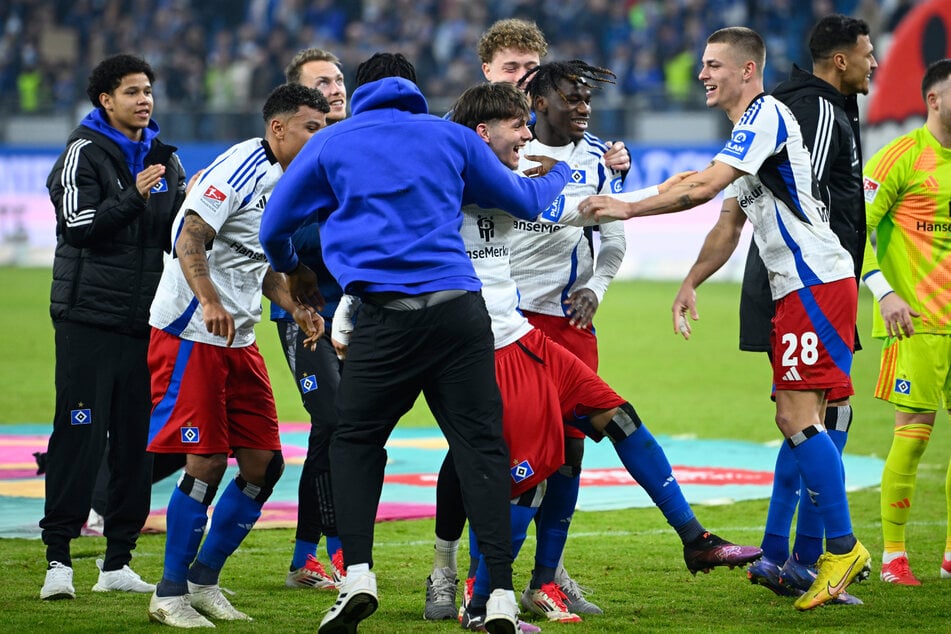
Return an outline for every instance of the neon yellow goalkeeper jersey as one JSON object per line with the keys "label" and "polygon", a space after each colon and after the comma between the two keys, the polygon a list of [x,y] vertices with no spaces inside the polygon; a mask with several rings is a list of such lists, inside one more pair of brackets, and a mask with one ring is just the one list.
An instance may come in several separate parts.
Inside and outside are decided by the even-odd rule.
{"label": "neon yellow goalkeeper jersey", "polygon": [[[951,334],[951,150],[942,147],[930,132],[923,126],[893,141],[876,153],[867,163],[864,170],[864,190],[869,236],[874,228],[877,233],[875,249],[866,248],[862,276],[866,281],[880,271],[891,286],[921,317],[914,318],[915,333]],[[883,338],[887,335],[877,302],[873,311],[872,336]]]}

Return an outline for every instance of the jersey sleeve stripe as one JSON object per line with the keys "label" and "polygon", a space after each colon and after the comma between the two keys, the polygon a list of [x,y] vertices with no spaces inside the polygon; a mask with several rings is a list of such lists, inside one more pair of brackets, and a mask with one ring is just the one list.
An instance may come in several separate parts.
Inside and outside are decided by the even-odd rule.
{"label": "jersey sleeve stripe", "polygon": [[881,182],[885,179],[888,173],[903,154],[914,147],[915,143],[913,138],[906,136],[893,143],[892,147],[885,151],[880,160],[873,170],[872,177],[876,181]]}

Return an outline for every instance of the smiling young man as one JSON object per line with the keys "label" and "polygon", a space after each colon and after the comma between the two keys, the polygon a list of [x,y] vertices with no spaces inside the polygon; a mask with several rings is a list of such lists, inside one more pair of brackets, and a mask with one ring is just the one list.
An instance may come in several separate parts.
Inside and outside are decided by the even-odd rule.
{"label": "smiling young man", "polygon": [[343,74],[341,70],[339,58],[331,52],[318,48],[307,48],[298,52],[285,69],[285,75],[288,83],[296,83],[319,90],[326,98],[331,108],[326,118],[328,124],[345,119],[347,115],[347,91]]}
{"label": "smiling young man", "polygon": [[40,595],[43,600],[75,598],[70,546],[88,517],[97,472],[102,464],[108,436],[110,473],[104,528],[106,546],[105,559],[96,561],[101,573],[93,591],[152,592],[154,586],[141,580],[128,564],[150,507],[152,460],[146,452],[150,403],[147,358],[149,336],[148,310],[160,278],[172,220],[185,195],[184,171],[174,149],[158,140],[159,126],[152,120],[154,72],[146,61],[124,53],[103,60],[91,71],[86,92],[94,108],[71,134],[65,151],[57,160],[46,182],[57,216],[57,242],[54,259],[50,311],[55,332],[56,367],[55,372],[56,406],[47,457],[45,510],[40,525],[49,567]]}
{"label": "smiling young man", "polygon": [[[811,73],[794,66],[789,79],[773,90],[773,95],[790,108],[800,125],[824,201],[829,205],[829,226],[852,257],[855,275],[860,273],[866,239],[866,228],[862,180],[862,161],[857,94],[868,94],[870,76],[877,66],[867,24],[861,20],[833,13],[820,19],[813,28],[808,42],[814,66]],[[774,483],[762,545],[765,555],[748,570],[750,580],[780,595],[797,596],[808,589],[815,575],[814,565],[822,551],[823,528],[821,518],[809,500],[806,487],[802,485],[791,449],[784,443],[778,453]],[[754,241],[749,248],[740,301],[740,349],[771,354],[770,337],[774,307],[766,270]],[[828,396],[824,425],[840,453],[844,450],[853,416],[849,396],[832,390]],[[798,506],[797,523],[792,553],[789,545],[790,525]],[[842,603],[862,603],[844,592],[835,601]],[[855,350],[861,347],[856,333]]]}
{"label": "smiling young man", "polygon": [[857,298],[852,258],[829,227],[828,216],[797,121],[786,105],[763,93],[764,42],[756,32],[741,26],[717,30],[708,38],[699,75],[705,89],[707,106],[721,108],[735,125],[730,138],[706,169],[671,187],[667,192],[635,203],[624,203],[600,195],[581,202],[580,210],[597,218],[626,218],[677,212],[696,207],[726,189],[722,211],[671,306],[674,330],[689,339],[691,331],[686,314],[697,320],[696,288],[726,262],[736,247],[745,221],[750,219],[756,243],[770,276],[770,286],[776,305],[772,342],[777,425],[790,447],[799,471],[822,518],[826,536],[826,552],[818,558],[816,581],[793,603],[798,610],[811,609],[836,598],[852,582],[869,576],[869,553],[853,534],[840,454],[822,424],[829,391],[847,395],[852,393],[850,376]]}
{"label": "smiling young man", "polygon": [[[317,274],[319,289],[326,303],[318,312],[328,324],[326,330],[313,349],[307,342],[307,335],[297,324],[290,313],[272,302],[270,318],[275,323],[287,363],[311,422],[307,451],[298,486],[298,506],[294,548],[289,568],[285,577],[285,586],[292,588],[334,589],[344,574],[342,552],[336,526],[336,514],[333,500],[329,456],[330,441],[337,424],[335,404],[342,366],[331,338],[332,318],[343,293],[324,263],[319,230],[314,222],[298,229],[293,239],[302,261]],[[314,88],[323,94],[331,108],[327,116],[327,125],[347,118],[347,92],[339,60],[333,53],[319,48],[308,48],[298,52],[284,70],[287,81]],[[322,537],[331,567],[329,574],[318,557],[318,546]]]}
{"label": "smiling young man", "polygon": [[[148,321],[153,328],[149,348],[153,408],[149,433],[150,452],[186,454],[186,467],[169,500],[163,575],[148,605],[150,620],[180,628],[215,627],[205,616],[228,621],[252,619],[231,605],[218,584],[222,567],[253,527],[284,468],[276,410],[267,371],[255,341],[255,324],[260,320],[262,294],[292,314],[312,346],[323,332],[323,320],[291,299],[284,277],[270,268],[257,237],[262,215],[275,184],[307,141],[324,126],[329,106],[320,91],[287,83],[273,90],[262,107],[265,135],[233,145],[204,170],[180,208],[174,224],[175,257],[167,259]],[[216,504],[210,529],[202,544],[208,513],[224,474],[229,455],[234,455],[240,472],[227,484]]]}

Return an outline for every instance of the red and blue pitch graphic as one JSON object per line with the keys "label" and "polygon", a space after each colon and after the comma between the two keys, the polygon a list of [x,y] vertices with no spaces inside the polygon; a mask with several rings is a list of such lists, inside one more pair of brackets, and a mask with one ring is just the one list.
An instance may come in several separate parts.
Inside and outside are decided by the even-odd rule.
{"label": "red and blue pitch graphic", "polygon": [[[691,504],[727,504],[735,501],[768,498],[772,488],[772,473],[779,441],[766,444],[728,440],[706,440],[662,436],[656,438],[664,448],[685,496]],[[434,517],[436,475],[447,448],[445,440],[436,428],[401,428],[397,426],[387,445],[389,459],[377,521]],[[0,537],[39,537],[38,523],[43,514],[44,478],[36,475],[34,452],[46,451],[49,425],[12,425],[0,427]],[[590,511],[653,506],[652,502],[621,465],[609,442],[594,443],[589,441],[585,453],[578,510]],[[296,523],[298,481],[306,452],[309,423],[285,423],[280,426],[286,469],[271,498],[265,505],[258,527],[294,527]],[[855,489],[879,485],[883,463],[881,459],[845,454],[847,488]],[[172,476],[152,486],[151,512],[145,531],[164,531],[164,510],[178,477]],[[236,468],[233,461],[223,481],[235,476]]]}

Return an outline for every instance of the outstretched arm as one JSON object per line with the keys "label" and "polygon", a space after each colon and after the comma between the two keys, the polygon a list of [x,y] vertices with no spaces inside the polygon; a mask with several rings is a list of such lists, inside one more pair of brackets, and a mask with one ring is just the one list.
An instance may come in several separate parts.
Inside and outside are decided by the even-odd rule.
{"label": "outstretched arm", "polygon": [[686,339],[690,339],[691,329],[687,319],[687,313],[695,322],[700,318],[696,306],[696,288],[725,264],[737,247],[746,217],[738,205],[736,198],[725,199],[718,221],[708,234],[694,264],[683,281],[672,306],[672,313],[674,333],[679,333]]}
{"label": "outstretched arm", "polygon": [[672,185],[667,191],[640,201],[627,203],[608,196],[592,196],[579,203],[579,211],[584,214],[588,214],[599,220],[614,219],[625,219],[635,217],[672,213],[692,208],[712,199],[732,182],[745,173],[720,161],[712,161],[707,168]]}

